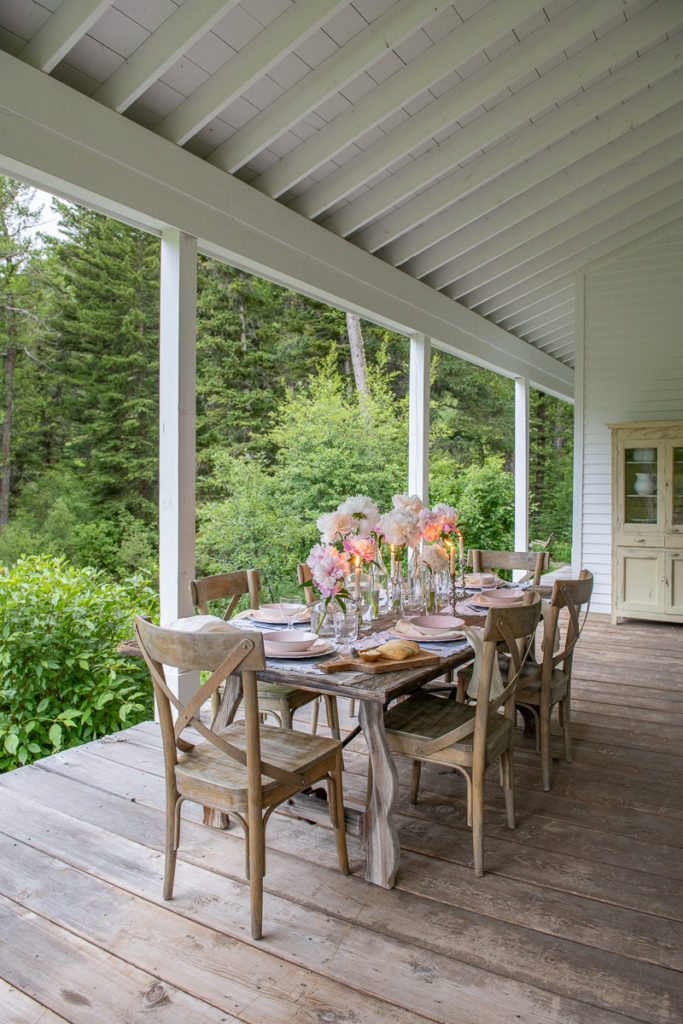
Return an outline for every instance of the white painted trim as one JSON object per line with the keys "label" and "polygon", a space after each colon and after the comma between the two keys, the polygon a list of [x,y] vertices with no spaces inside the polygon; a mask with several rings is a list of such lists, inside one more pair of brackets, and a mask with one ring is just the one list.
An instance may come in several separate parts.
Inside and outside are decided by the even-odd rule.
{"label": "white painted trim", "polygon": [[575,274],[575,368],[574,429],[572,557],[572,572],[575,579],[583,565],[583,512],[584,420],[584,377],[585,355],[584,306],[585,277],[583,272]]}
{"label": "white painted trim", "polygon": [[[162,624],[193,613],[188,584],[195,575],[195,425],[196,387],[195,370],[196,348],[196,284],[197,240],[174,229],[166,229],[161,237],[159,403],[159,567],[160,619]],[[177,685],[191,694],[196,689],[197,677],[193,674],[186,679],[183,675],[177,676]],[[183,700],[188,693],[179,692]]]}
{"label": "white painted trim", "polygon": [[0,53],[0,171],[158,234],[169,225],[198,238],[201,252],[359,315],[407,336],[424,332],[436,347],[509,376],[525,376],[539,389],[571,401],[574,371],[467,309],[268,198],[246,184],[5,53]]}
{"label": "white painted trim", "polygon": [[409,472],[408,489],[410,494],[417,494],[427,505],[429,502],[429,446],[430,424],[430,380],[431,346],[430,339],[421,334],[410,337],[409,386]]}
{"label": "white painted trim", "polygon": [[21,59],[47,73],[53,70],[62,59],[111,5],[112,0],[62,0],[61,4],[43,25],[21,52]]}
{"label": "white painted trim", "polygon": [[[515,509],[514,532],[514,551],[527,551],[529,540],[529,381],[522,378],[515,378],[514,448],[514,491]],[[519,578],[525,574],[516,569],[513,574],[513,578]]]}

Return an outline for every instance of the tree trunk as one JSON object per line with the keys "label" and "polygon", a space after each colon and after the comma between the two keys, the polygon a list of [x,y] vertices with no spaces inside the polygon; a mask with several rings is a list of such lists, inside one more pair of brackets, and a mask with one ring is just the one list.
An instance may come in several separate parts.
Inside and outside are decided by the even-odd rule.
{"label": "tree trunk", "polygon": [[346,312],[346,320],[351,358],[356,388],[361,395],[369,395],[369,389],[364,344],[358,315]]}
{"label": "tree trunk", "polygon": [[13,409],[14,372],[18,353],[16,344],[10,343],[5,353],[3,417],[0,444],[1,461],[0,466],[0,529],[8,524],[9,517],[10,478],[11,474],[11,437]]}

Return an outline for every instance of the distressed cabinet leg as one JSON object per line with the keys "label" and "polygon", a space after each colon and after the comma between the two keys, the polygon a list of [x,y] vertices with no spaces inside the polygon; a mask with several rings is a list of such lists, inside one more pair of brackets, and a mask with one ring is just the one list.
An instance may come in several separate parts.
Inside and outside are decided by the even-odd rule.
{"label": "distressed cabinet leg", "polygon": [[393,818],[393,814],[398,795],[398,777],[395,765],[386,741],[383,720],[384,711],[381,704],[361,700],[359,711],[359,721],[368,746],[373,783],[363,822],[363,836],[367,851],[367,864],[365,877],[368,881],[386,888],[393,887],[398,868],[400,851],[397,833]]}

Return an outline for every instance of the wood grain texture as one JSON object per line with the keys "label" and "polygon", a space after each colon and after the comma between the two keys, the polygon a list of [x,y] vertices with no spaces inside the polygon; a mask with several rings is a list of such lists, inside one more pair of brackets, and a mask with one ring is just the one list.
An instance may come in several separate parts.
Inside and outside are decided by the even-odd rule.
{"label": "wood grain texture", "polygon": [[[678,625],[637,622],[611,626],[608,615],[590,615],[575,654],[573,673],[573,763],[558,771],[550,795],[542,790],[535,747],[517,730],[515,756],[517,830],[507,830],[500,787],[486,786],[486,876],[476,880],[472,870],[472,837],[466,825],[465,780],[439,766],[424,766],[418,805],[408,803],[410,766],[398,763],[399,793],[394,815],[401,860],[393,890],[364,883],[365,857],[358,838],[348,837],[353,877],[341,876],[330,830],[275,813],[268,825],[264,906],[269,935],[255,944],[248,935],[249,891],[244,879],[244,842],[238,827],[222,833],[202,826],[200,807],[185,804],[174,901],[164,903],[160,892],[164,843],[164,774],[158,725],[148,723],[0,776],[0,1015],[1,1024],[101,1024],[106,1021],[242,1021],[248,1024],[358,1024],[459,1024],[467,1020],[488,1024],[517,1019],[540,1024],[678,1024],[683,1016],[683,836],[680,795],[683,779],[680,721],[668,711],[683,704],[683,630]],[[361,735],[345,749],[344,799],[364,805],[368,756]],[[648,728],[630,726],[629,709],[649,711]],[[551,734],[551,758],[563,758],[562,736],[556,728]],[[149,991],[161,998],[158,1007],[141,1009]],[[663,744],[658,726],[679,742]]]}

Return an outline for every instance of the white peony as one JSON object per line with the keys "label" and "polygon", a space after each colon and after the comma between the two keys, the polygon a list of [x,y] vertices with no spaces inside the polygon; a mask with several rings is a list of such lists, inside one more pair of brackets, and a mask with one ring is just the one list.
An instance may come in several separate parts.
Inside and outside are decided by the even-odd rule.
{"label": "white peony", "polygon": [[321,539],[323,543],[331,543],[352,533],[355,528],[355,521],[349,513],[337,509],[336,511],[324,514],[318,518],[316,524],[321,534]]}
{"label": "white peony", "polygon": [[405,493],[393,495],[393,503],[394,509],[406,512],[417,518],[422,510],[426,507],[422,499],[415,495],[409,495]]}
{"label": "white peony", "polygon": [[380,517],[377,528],[383,535],[387,543],[400,546],[405,545],[416,548],[420,539],[420,529],[417,520],[410,514],[399,509],[395,509],[391,512],[387,513]]}
{"label": "white peony", "polygon": [[369,497],[362,495],[356,495],[348,498],[338,506],[337,512],[351,516],[355,525],[356,530],[359,536],[366,537],[376,528],[380,515],[378,507]]}
{"label": "white peony", "polygon": [[439,545],[429,545],[424,547],[418,559],[419,563],[432,571],[436,572],[448,569],[449,565],[449,557],[447,551]]}

